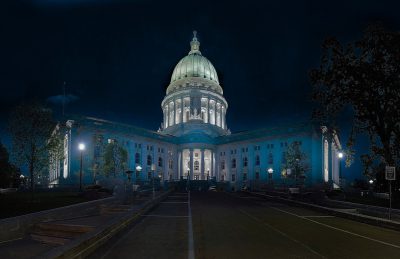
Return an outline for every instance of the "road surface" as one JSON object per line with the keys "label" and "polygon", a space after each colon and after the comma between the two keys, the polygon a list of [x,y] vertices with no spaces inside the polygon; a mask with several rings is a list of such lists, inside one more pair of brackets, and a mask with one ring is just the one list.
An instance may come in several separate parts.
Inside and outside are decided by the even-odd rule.
{"label": "road surface", "polygon": [[192,192],[190,196],[186,193],[173,193],[155,209],[149,213],[127,233],[117,240],[109,244],[96,254],[96,258],[108,258],[112,259],[123,258],[208,258],[359,258],[400,258],[400,232],[377,227],[345,219],[335,217],[311,210],[273,202],[243,194],[230,194],[219,192]]}

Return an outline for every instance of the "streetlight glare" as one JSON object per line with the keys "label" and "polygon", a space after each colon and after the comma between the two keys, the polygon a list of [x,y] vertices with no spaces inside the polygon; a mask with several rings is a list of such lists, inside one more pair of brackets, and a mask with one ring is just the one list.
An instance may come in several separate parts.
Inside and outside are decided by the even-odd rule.
{"label": "streetlight glare", "polygon": [[273,169],[271,168],[269,168],[268,171],[268,173],[272,174],[273,173]]}
{"label": "streetlight glare", "polygon": [[141,171],[142,169],[143,168],[139,165],[135,167],[137,168],[136,169],[137,171]]}
{"label": "streetlight glare", "polygon": [[80,143],[78,147],[80,151],[81,149],[81,151],[85,150],[85,145],[86,144]]}
{"label": "streetlight glare", "polygon": [[343,158],[344,155],[343,152],[339,152],[338,154],[338,158]]}
{"label": "streetlight glare", "polygon": [[368,183],[373,184],[374,181],[372,179],[368,181],[370,182]]}

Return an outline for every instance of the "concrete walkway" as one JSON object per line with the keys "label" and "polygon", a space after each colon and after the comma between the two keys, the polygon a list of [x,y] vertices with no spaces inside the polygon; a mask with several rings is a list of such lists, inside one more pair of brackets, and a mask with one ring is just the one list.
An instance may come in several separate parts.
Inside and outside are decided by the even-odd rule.
{"label": "concrete walkway", "polygon": [[36,225],[27,232],[23,238],[6,241],[0,243],[0,253],[2,259],[11,258],[42,258],[51,251],[62,247],[81,238],[85,235],[89,235],[98,229],[114,221],[118,218],[126,214],[133,214],[140,210],[144,204],[152,199],[151,194],[134,199],[130,204],[125,204],[121,201],[116,201],[110,204],[99,206],[97,215],[70,217],[66,219],[53,221],[42,222]]}

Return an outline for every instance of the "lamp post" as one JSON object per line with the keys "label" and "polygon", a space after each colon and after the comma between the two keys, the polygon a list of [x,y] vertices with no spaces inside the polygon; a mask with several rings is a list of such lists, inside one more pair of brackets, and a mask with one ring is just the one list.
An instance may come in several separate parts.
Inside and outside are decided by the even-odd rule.
{"label": "lamp post", "polygon": [[130,185],[131,181],[131,173],[132,175],[133,171],[129,170],[125,172],[127,174],[128,178],[128,182]]}
{"label": "lamp post", "polygon": [[272,168],[268,168],[267,170],[268,174],[268,177],[270,185],[272,185],[272,175],[274,170]]}
{"label": "lamp post", "polygon": [[135,169],[136,171],[135,181],[135,185],[137,185],[137,180],[138,176],[142,169],[143,168],[139,165],[137,165]]}
{"label": "lamp post", "polygon": [[156,166],[155,168],[155,164],[153,164],[151,165],[152,177],[152,189],[153,199],[155,199],[155,193],[154,178],[154,173]]}
{"label": "lamp post", "polygon": [[339,182],[340,188],[343,188],[342,169],[342,160],[344,156],[344,153],[343,152],[339,152],[337,156],[339,159]]}
{"label": "lamp post", "polygon": [[25,183],[24,179],[25,181],[25,177],[22,173],[20,176],[20,186],[23,185],[21,186],[25,187]]}
{"label": "lamp post", "polygon": [[190,181],[189,183],[190,179],[190,170],[188,167],[187,171],[188,169],[187,173],[188,171],[187,176],[187,190],[189,193],[190,185]]}
{"label": "lamp post", "polygon": [[80,143],[78,146],[78,148],[80,151],[80,186],[79,188],[81,192],[82,190],[82,173],[83,157],[83,152],[85,149],[85,145],[84,143]]}

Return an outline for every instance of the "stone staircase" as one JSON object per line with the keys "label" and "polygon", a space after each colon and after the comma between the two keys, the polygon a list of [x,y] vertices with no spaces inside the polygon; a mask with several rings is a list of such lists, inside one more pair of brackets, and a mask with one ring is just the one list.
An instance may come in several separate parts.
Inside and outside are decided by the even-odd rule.
{"label": "stone staircase", "polygon": [[108,215],[117,213],[126,212],[130,210],[131,208],[131,206],[129,205],[101,205],[100,208],[100,214],[103,215]]}
{"label": "stone staircase", "polygon": [[77,237],[78,236],[88,232],[94,229],[94,226],[82,225],[78,225],[55,223],[40,223],[36,224],[30,232],[30,236],[33,240],[48,244],[63,245],[69,241]]}

